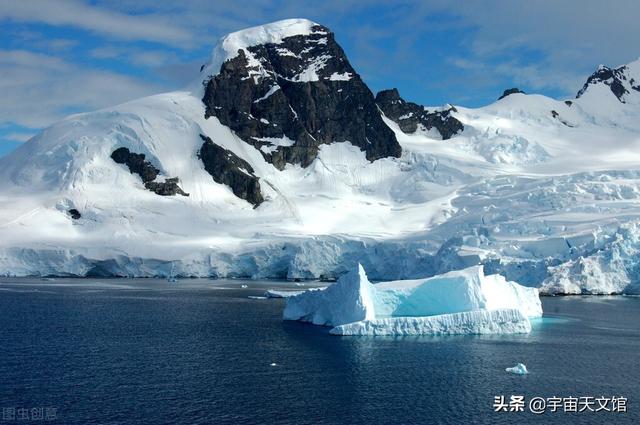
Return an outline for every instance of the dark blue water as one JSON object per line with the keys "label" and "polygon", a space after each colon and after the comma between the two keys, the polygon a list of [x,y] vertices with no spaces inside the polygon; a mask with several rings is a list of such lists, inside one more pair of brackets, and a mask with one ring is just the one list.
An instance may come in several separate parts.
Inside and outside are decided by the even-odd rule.
{"label": "dark blue water", "polygon": [[[278,424],[585,423],[637,423],[640,419],[640,299],[619,297],[567,298],[544,298],[545,319],[528,335],[512,336],[408,337],[335,337],[322,328],[280,320],[283,300],[250,300],[246,296],[260,294],[264,288],[287,284],[248,282],[249,288],[240,288],[241,282],[184,281],[174,285],[163,281],[89,280],[14,280],[0,284],[0,407],[7,409],[46,407],[59,424],[222,424],[255,423]],[[495,395],[534,397],[626,396],[628,413],[546,413],[540,417],[527,412],[493,412]],[[526,376],[507,375],[503,368],[525,362],[531,373]]]}

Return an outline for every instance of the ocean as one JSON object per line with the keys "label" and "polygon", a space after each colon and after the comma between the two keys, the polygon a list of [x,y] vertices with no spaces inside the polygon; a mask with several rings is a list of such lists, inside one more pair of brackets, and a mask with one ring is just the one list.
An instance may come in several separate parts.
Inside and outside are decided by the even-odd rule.
{"label": "ocean", "polygon": [[[329,335],[328,329],[281,319],[284,299],[249,299],[269,289],[302,289],[292,282],[225,280],[181,280],[176,283],[151,279],[2,279],[0,285],[0,423],[40,422],[70,424],[289,424],[638,423],[640,419],[640,297],[543,297],[544,318],[534,322],[531,334],[498,336],[340,337]],[[531,373],[522,376],[505,373],[505,368],[523,362]],[[529,405],[535,397],[546,401],[544,413],[533,413]]]}

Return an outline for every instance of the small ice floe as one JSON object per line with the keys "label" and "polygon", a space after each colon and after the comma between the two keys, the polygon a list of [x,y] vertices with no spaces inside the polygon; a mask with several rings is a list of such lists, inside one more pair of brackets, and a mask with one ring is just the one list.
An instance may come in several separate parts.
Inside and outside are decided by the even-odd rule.
{"label": "small ice floe", "polygon": [[304,292],[306,291],[281,291],[270,289],[270,290],[265,291],[264,296],[268,298],[287,298],[295,296]]}
{"label": "small ice floe", "polygon": [[248,288],[248,285],[244,284],[243,285],[242,283],[241,288]]}
{"label": "small ice floe", "polygon": [[263,296],[249,296],[246,298],[251,299],[260,300],[264,300],[268,299],[267,297]]}
{"label": "small ice floe", "polygon": [[505,371],[511,373],[515,374],[522,375],[528,374],[528,371],[525,365],[521,363],[519,363],[515,366],[506,368]]}
{"label": "small ice floe", "polygon": [[277,363],[273,362],[275,363],[271,363],[270,366],[274,367],[277,366]]}

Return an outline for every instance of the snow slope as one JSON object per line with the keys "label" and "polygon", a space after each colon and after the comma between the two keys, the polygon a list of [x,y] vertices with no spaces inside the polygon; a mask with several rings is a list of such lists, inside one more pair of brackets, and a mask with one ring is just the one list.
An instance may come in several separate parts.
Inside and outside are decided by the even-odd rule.
{"label": "snow slope", "polygon": [[[430,132],[403,133],[393,121],[383,117],[402,147],[402,157],[368,161],[360,149],[348,143],[323,144],[315,161],[307,168],[288,164],[281,172],[265,160],[260,150],[246,143],[214,117],[205,120],[201,80],[185,90],[151,96],[98,111],[71,116],[47,129],[0,161],[0,275],[84,275],[165,276],[173,269],[177,276],[225,276],[293,278],[338,277],[361,262],[373,279],[402,279],[429,276],[482,263],[487,271],[551,293],[613,293],[637,291],[637,224],[640,218],[640,118],[640,60],[620,70],[627,92],[620,102],[605,80],[588,84],[579,98],[567,102],[536,95],[513,94],[485,107],[474,109],[457,106],[453,115],[464,124],[464,131],[445,142]],[[234,195],[228,186],[214,182],[198,159],[202,133],[250,164],[260,181],[265,202],[256,208]],[[223,61],[238,54],[238,49],[313,31],[314,23],[304,20],[288,20],[230,34],[214,48],[211,60],[201,75],[215,74]],[[141,154],[160,171],[159,181],[177,176],[187,196],[159,196],[145,188],[140,178],[109,157],[118,146]],[[70,208],[83,213],[77,221],[70,217]]]}

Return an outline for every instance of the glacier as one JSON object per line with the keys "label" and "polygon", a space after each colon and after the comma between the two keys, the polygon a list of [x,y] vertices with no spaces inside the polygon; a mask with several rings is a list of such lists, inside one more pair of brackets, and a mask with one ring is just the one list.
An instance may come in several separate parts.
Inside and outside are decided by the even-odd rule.
{"label": "glacier", "polygon": [[[575,99],[553,99],[542,95],[515,93],[479,108],[446,108],[465,128],[445,141],[433,129],[404,133],[398,123],[380,113],[385,125],[393,132],[402,150],[401,156],[369,161],[362,149],[345,142],[323,144],[309,167],[289,164],[279,171],[262,154],[291,145],[288,139],[264,139],[261,148],[248,144],[215,117],[205,118],[202,80],[220,72],[221,64],[244,51],[250,64],[249,75],[258,80],[266,69],[253,61],[249,47],[280,43],[287,37],[313,35],[314,22],[295,18],[232,33],[217,43],[196,82],[181,90],[154,95],[92,112],[71,115],[41,132],[0,161],[0,274],[4,276],[78,276],[264,278],[287,279],[335,279],[362,264],[373,281],[409,280],[482,265],[488,275],[498,274],[526,286],[539,288],[542,294],[640,294],[640,88],[640,59],[619,68],[625,92],[621,99],[611,91],[608,80],[589,79]],[[260,181],[264,202],[255,208],[224,184],[214,182],[198,158],[202,133],[251,166]],[[143,155],[159,172],[159,181],[179,176],[180,186],[189,196],[160,196],[147,190],[141,180],[109,157],[120,146]],[[274,100],[279,91],[271,89],[258,98],[260,104]],[[295,84],[311,83],[319,74],[302,73]],[[72,209],[82,214],[73,219]]]}
{"label": "glacier", "polygon": [[288,298],[283,313],[284,320],[294,320],[332,327],[329,333],[337,335],[428,335],[527,333],[531,330],[530,318],[542,317],[542,308],[537,289],[522,286],[499,275],[485,275],[481,265],[424,279],[392,281],[373,284],[369,281],[363,267],[359,264],[357,268],[346,274],[334,284],[326,288],[307,291]]}

